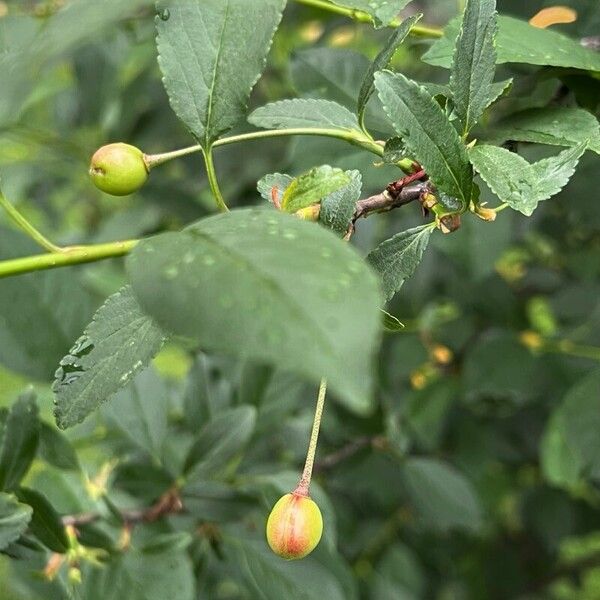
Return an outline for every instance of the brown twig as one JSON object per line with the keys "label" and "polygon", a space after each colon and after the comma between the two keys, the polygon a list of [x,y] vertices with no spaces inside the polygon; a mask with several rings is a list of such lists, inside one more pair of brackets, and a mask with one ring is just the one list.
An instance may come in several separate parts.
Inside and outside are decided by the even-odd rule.
{"label": "brown twig", "polygon": [[321,471],[326,470],[334,467],[341,462],[351,457],[366,447],[380,448],[385,445],[385,441],[383,437],[379,436],[364,436],[354,440],[323,458],[315,464],[315,471]]}
{"label": "brown twig", "polygon": [[[138,509],[123,510],[120,514],[123,522],[127,525],[134,525],[138,523],[149,523],[154,522],[165,516],[183,511],[183,505],[177,489],[171,489],[161,496],[156,503],[149,507]],[[98,512],[89,512],[73,515],[66,515],[62,517],[62,523],[66,526],[81,526],[95,522],[101,518],[102,514]]]}
{"label": "brown twig", "polygon": [[377,212],[386,212],[405,205],[417,200],[421,200],[425,195],[432,192],[432,186],[428,181],[416,183],[413,185],[406,185],[405,181],[412,183],[417,175],[419,180],[425,176],[424,170],[387,185],[387,189],[382,192],[373,196],[358,201],[347,233],[344,238],[346,240],[350,239],[355,230],[356,223],[358,219],[366,217],[371,214]]}

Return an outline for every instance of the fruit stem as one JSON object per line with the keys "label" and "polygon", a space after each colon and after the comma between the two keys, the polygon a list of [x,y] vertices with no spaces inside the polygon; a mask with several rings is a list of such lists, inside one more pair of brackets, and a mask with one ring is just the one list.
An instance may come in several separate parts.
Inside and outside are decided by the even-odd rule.
{"label": "fruit stem", "polygon": [[[369,151],[379,156],[383,156],[384,148],[359,132],[338,129],[316,128],[291,128],[287,129],[255,131],[221,138],[213,143],[212,148],[221,147],[241,142],[289,136],[319,136],[340,139]],[[143,156],[146,166],[150,170],[171,160],[196,153],[202,151],[202,146],[199,144],[164,153]]]}
{"label": "fruit stem", "polygon": [[220,189],[214,165],[212,152],[212,148],[209,148],[203,152],[209,184],[214,198],[220,211],[223,212],[228,212],[229,210],[226,204]]}
{"label": "fruit stem", "polygon": [[324,406],[327,388],[327,384],[326,379],[322,378],[320,383],[312,428],[306,460],[302,476],[297,487],[294,491],[294,494],[305,496],[309,496],[309,489],[312,476],[313,468],[323,410]]}
{"label": "fruit stem", "polygon": [[9,216],[17,226],[33,239],[37,243],[42,247],[52,253],[59,253],[63,251],[62,248],[54,244],[49,240],[26,219],[0,192],[0,204],[6,211]]}

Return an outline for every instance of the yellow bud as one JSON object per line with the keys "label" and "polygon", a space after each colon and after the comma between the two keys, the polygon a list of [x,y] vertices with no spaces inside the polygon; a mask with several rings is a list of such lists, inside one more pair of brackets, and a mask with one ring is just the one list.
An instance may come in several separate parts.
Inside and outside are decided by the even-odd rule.
{"label": "yellow bud", "polygon": [[453,354],[451,350],[447,347],[441,344],[435,344],[431,349],[431,355],[437,364],[443,365],[447,365],[451,362],[453,358]]}
{"label": "yellow bud", "polygon": [[266,535],[269,545],[275,554],[286,559],[299,559],[308,555],[318,544],[321,538],[323,529],[323,522],[320,510],[316,503],[309,497],[294,493],[289,493],[280,498],[273,508],[268,519],[266,529]]}
{"label": "yellow bud", "polygon": [[528,329],[527,331],[523,331],[520,335],[520,340],[522,344],[531,350],[538,350],[542,347],[544,343],[542,337],[537,333]]}
{"label": "yellow bud", "polygon": [[312,221],[318,221],[320,214],[320,204],[316,203],[304,208],[300,209],[294,213],[295,215],[303,220]]}
{"label": "yellow bud", "polygon": [[95,186],[106,193],[116,196],[125,196],[133,193],[142,187],[148,177],[148,170],[142,151],[135,147],[124,143],[115,143],[101,147],[92,157],[89,172]]}
{"label": "yellow bud", "polygon": [[487,208],[482,206],[476,206],[474,211],[477,216],[483,220],[487,222],[492,222],[496,220],[497,214],[496,210],[491,208]]}

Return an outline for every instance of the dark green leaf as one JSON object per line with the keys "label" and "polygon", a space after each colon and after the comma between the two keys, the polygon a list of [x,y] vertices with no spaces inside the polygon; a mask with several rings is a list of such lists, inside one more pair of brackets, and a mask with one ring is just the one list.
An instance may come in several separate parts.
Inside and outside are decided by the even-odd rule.
{"label": "dark green leaf", "polygon": [[60,516],[45,497],[37,491],[26,488],[19,488],[16,493],[20,501],[31,506],[33,510],[33,515],[28,529],[46,546],[52,551],[60,553],[65,553],[69,548],[69,542]]}
{"label": "dark green leaf", "polygon": [[255,597],[264,600],[279,600],[286,598],[297,600],[321,600],[325,597],[329,600],[351,600],[357,597],[353,594],[349,596],[331,568],[327,568],[314,554],[301,561],[285,561],[274,555],[263,540],[245,538],[237,532],[233,535],[228,535],[226,542],[226,553],[228,561],[237,565]]}
{"label": "dark green leaf", "polygon": [[383,322],[384,329],[389,332],[394,333],[401,331],[406,327],[398,318],[384,310],[382,310]]}
{"label": "dark green leaf", "polygon": [[[163,0],[161,4],[162,9],[170,11],[168,20],[157,18],[159,63],[163,74],[163,79],[173,110],[205,148],[243,118],[250,93],[266,64],[266,57],[285,5],[285,0],[209,0],[200,3],[187,0]],[[240,55],[240,39],[244,40],[243,56]]]}
{"label": "dark green leaf", "polygon": [[256,409],[252,406],[241,406],[219,414],[208,422],[202,430],[187,456],[185,464],[185,471],[193,473],[187,478],[200,479],[210,477],[227,466],[230,461],[243,450],[253,434],[256,421]]}
{"label": "dark green leaf", "polygon": [[80,422],[132,379],[135,374],[141,370],[160,349],[165,339],[165,334],[152,319],[143,312],[128,286],[109,298],[97,312],[83,334],[71,349],[69,354],[62,359],[53,387],[55,394],[55,414],[59,427],[67,428]]}
{"label": "dark green leaf", "polygon": [[424,252],[428,245],[433,229],[430,225],[425,225],[402,232],[383,242],[368,255],[367,260],[380,275],[382,279],[382,285],[385,298],[389,300],[401,287],[406,279],[412,276],[422,258]]}
{"label": "dark green leaf", "polygon": [[589,140],[591,150],[600,153],[600,127],[596,118],[590,113],[580,108],[564,107],[546,107],[530,109],[516,113],[498,122],[490,133],[489,138],[500,143],[508,140],[528,142],[562,146],[574,146]]}
{"label": "dark green leaf", "polygon": [[356,116],[343,106],[329,100],[319,99],[290,99],[271,103],[257,109],[248,117],[248,121],[255,126],[267,129],[292,129],[296,128],[325,129],[339,129],[351,131],[360,129]]}
{"label": "dark green leaf", "polygon": [[422,14],[416,14],[403,21],[401,25],[397,27],[387,41],[384,47],[370,66],[364,78],[359,92],[357,112],[360,121],[363,119],[367,104],[374,91],[374,77],[376,72],[385,69],[388,65],[396,51],[408,35],[412,27],[422,18]]}
{"label": "dark green leaf", "polygon": [[112,403],[103,409],[103,413],[107,418],[112,427],[118,430],[134,444],[146,451],[160,463],[163,444],[167,433],[167,416],[169,408],[169,396],[168,389],[163,379],[158,376],[154,369],[150,367],[137,375],[128,387],[118,392]]}
{"label": "dark green leaf", "polygon": [[198,340],[204,348],[271,364],[285,364],[288,369],[317,381],[323,376],[328,378],[332,387],[354,410],[368,409],[371,384],[370,361],[379,339],[379,297],[376,278],[352,248],[322,228],[278,211],[245,209],[199,221],[182,232],[166,234],[141,242],[128,258],[127,267],[135,292],[144,308],[169,330]]}
{"label": "dark green leaf", "polygon": [[472,193],[472,172],[465,147],[462,143],[456,131],[437,102],[432,99],[425,89],[401,74],[394,74],[388,71],[376,73],[375,82],[379,96],[392,123],[406,145],[410,153],[424,168],[435,185],[450,196],[457,198],[465,205],[470,202]]}
{"label": "dark green leaf", "polygon": [[19,538],[20,535],[26,530],[32,514],[32,510],[30,506],[18,502],[13,495],[0,492],[0,550],[4,550],[7,546]]}
{"label": "dark green leaf", "polygon": [[197,598],[193,565],[187,553],[179,551],[170,551],[159,553],[144,553],[134,550],[129,551],[117,556],[106,565],[91,567],[84,572],[81,594],[85,600],[161,600],[169,599],[178,600],[193,600]]}
{"label": "dark green leaf", "polygon": [[[600,70],[600,55],[592,50],[584,47],[577,41],[553,30],[534,27],[523,21],[509,16],[499,16],[498,21],[499,28],[496,45],[498,63],[522,63],[538,65],[547,65],[596,71]],[[444,37],[437,41],[424,56],[423,60],[430,64],[447,68],[451,66],[452,62],[454,43],[460,28],[460,23],[457,19],[450,22],[444,32]]]}
{"label": "dark green leaf", "polygon": [[35,399],[35,393],[31,390],[21,395],[17,401],[11,408],[6,421],[5,430],[0,456],[0,490],[10,490],[16,487],[27,472],[36,454],[38,445],[40,424],[38,416],[38,409]]}
{"label": "dark green leaf", "polygon": [[566,446],[578,457],[582,468],[595,470],[600,468],[600,439],[597,433],[600,426],[600,370],[596,369],[572,388],[568,392],[563,401],[560,411]]}
{"label": "dark green leaf", "polygon": [[[0,362],[13,370],[40,381],[49,381],[58,362],[84,327],[94,309],[91,297],[83,287],[76,274],[63,269],[50,272],[39,272],[0,280]],[[0,227],[0,258],[6,259],[38,253],[39,251],[24,234]]]}
{"label": "dark green leaf", "polygon": [[350,183],[350,178],[348,174],[342,170],[337,168],[333,168],[327,165],[323,165],[312,169],[306,173],[293,179],[283,194],[281,205],[282,210],[292,213],[316,203],[319,203],[322,199]]}
{"label": "dark green leaf", "polygon": [[495,40],[497,28],[496,0],[467,0],[461,27],[456,43],[450,78],[450,87],[454,104],[454,109],[464,127],[464,134],[468,133],[473,126],[477,122],[496,93],[492,91],[496,60]]}
{"label": "dark green leaf", "polygon": [[362,187],[362,178],[359,171],[355,170],[345,172],[349,179],[349,183],[324,197],[321,203],[320,218],[320,222],[339,235],[345,235],[348,231],[352,217],[356,209],[356,203],[360,198]]}
{"label": "dark green leaf", "polygon": [[476,531],[481,528],[483,516],[479,500],[471,484],[462,474],[443,462],[426,458],[409,458],[404,465],[404,472],[406,479],[408,491],[425,527],[443,531],[455,529],[461,529]]}
{"label": "dark green leaf", "polygon": [[80,467],[78,458],[73,447],[64,434],[57,430],[52,425],[42,422],[40,432],[40,454],[43,459],[50,464],[60,469],[69,470],[79,470]]}

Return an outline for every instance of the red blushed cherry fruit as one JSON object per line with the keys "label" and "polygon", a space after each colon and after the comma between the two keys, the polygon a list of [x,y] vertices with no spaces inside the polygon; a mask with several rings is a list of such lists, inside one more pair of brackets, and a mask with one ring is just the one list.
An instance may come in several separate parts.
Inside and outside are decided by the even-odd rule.
{"label": "red blushed cherry fruit", "polygon": [[281,557],[289,560],[303,558],[313,551],[320,541],[323,530],[323,522],[321,512],[316,503],[310,497],[293,492],[287,494],[280,498],[273,508],[268,519],[266,529],[267,540],[274,553]]}

